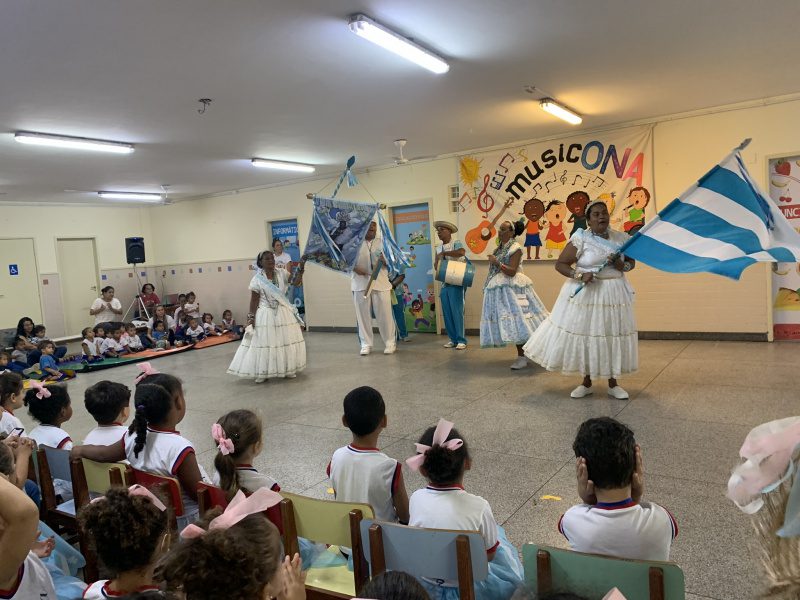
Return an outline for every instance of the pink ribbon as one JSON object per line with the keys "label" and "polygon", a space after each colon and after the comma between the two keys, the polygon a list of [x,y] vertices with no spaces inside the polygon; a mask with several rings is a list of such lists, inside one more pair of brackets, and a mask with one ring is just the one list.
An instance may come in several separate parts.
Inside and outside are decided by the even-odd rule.
{"label": "pink ribbon", "polygon": [[792,455],[800,443],[800,417],[790,417],[758,425],[749,432],[739,452],[746,461],[736,467],[728,482],[728,496],[744,513],[753,514],[763,506],[761,495],[776,488],[793,472]]}
{"label": "pink ribbon", "polygon": [[603,600],[626,600],[625,596],[615,587],[605,596],[604,596]]}
{"label": "pink ribbon", "polygon": [[140,383],[144,378],[149,376],[159,374],[160,372],[152,366],[150,362],[144,362],[136,364],[141,372],[135,379],[136,384]]}
{"label": "pink ribbon", "polygon": [[233,441],[227,437],[225,432],[221,425],[214,423],[211,430],[212,436],[215,442],[217,442],[219,451],[223,455],[231,454],[235,452],[235,447]]}
{"label": "pink ribbon", "polygon": [[180,533],[181,538],[190,539],[202,536],[212,529],[228,529],[250,515],[263,512],[276,505],[283,499],[281,495],[266,488],[260,488],[250,496],[246,497],[243,491],[239,490],[222,514],[211,521],[207,531],[194,524],[187,525]]}
{"label": "pink ribbon", "polygon": [[30,381],[31,388],[38,390],[35,396],[40,399],[47,398],[51,397],[51,392],[47,389],[45,385],[35,380]]}
{"label": "pink ribbon", "polygon": [[455,424],[440,417],[433,435],[432,446],[429,446],[419,443],[415,443],[416,449],[418,454],[409,458],[405,461],[409,468],[415,471],[419,471],[424,462],[426,453],[434,446],[442,446],[450,450],[456,450],[463,445],[463,440],[457,438],[449,440],[447,438]]}
{"label": "pink ribbon", "polygon": [[[149,499],[155,507],[161,511],[165,511],[166,507],[161,500],[146,488],[138,484],[134,484],[127,489],[130,496],[141,496]],[[105,500],[105,496],[101,496],[90,501],[94,503]]]}

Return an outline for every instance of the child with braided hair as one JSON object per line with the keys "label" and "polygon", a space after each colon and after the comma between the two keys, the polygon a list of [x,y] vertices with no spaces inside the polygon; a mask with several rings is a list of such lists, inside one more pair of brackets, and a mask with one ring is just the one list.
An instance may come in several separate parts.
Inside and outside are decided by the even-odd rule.
{"label": "child with braided hair", "polygon": [[105,600],[106,598],[157,590],[154,578],[154,569],[159,558],[169,547],[168,519],[165,505],[151,493],[141,486],[131,486],[130,490],[111,488],[104,497],[96,499],[81,511],[79,518],[83,530],[87,532],[98,556],[104,565],[113,575],[112,579],[100,580],[90,584],[83,596],[85,600]]}

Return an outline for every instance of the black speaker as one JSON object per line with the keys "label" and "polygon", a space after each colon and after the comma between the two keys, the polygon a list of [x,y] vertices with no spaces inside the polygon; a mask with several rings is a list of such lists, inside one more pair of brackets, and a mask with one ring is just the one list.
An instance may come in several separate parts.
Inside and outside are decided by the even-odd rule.
{"label": "black speaker", "polygon": [[126,255],[128,264],[141,264],[145,262],[145,249],[143,237],[130,237],[125,239]]}

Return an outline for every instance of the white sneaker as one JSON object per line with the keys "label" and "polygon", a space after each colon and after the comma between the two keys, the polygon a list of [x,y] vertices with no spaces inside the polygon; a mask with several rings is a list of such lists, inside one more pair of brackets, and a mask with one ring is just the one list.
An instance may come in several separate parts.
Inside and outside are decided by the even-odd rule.
{"label": "white sneaker", "polygon": [[629,398],[629,393],[625,390],[618,385],[608,389],[608,396],[620,400]]}
{"label": "white sneaker", "polygon": [[290,373],[285,376],[285,377],[289,379],[293,379],[296,378],[296,373]]}
{"label": "white sneaker", "polygon": [[412,341],[410,337],[408,336],[404,338],[403,337],[401,341],[405,343],[411,342]]}
{"label": "white sneaker", "polygon": [[468,346],[464,343],[459,343],[454,347],[458,350],[465,350],[467,347]]}
{"label": "white sneaker", "polygon": [[513,370],[520,370],[526,368],[528,364],[527,358],[522,356],[518,356],[515,362],[509,367]]}
{"label": "white sneaker", "polygon": [[262,378],[260,377],[255,379],[255,383],[258,384],[262,383],[268,380],[266,379],[268,378]]}
{"label": "white sneaker", "polygon": [[396,345],[392,345],[390,346],[386,346],[383,353],[387,355],[392,354],[396,352]]}
{"label": "white sneaker", "polygon": [[360,355],[363,356],[369,355],[371,351],[371,348],[368,346],[362,346],[360,351]]}
{"label": "white sneaker", "polygon": [[578,399],[583,398],[592,394],[593,393],[592,389],[581,384],[572,391],[570,395],[571,398]]}
{"label": "white sneaker", "polygon": [[444,348],[454,348],[455,346],[455,344],[451,341],[450,341],[443,345]]}

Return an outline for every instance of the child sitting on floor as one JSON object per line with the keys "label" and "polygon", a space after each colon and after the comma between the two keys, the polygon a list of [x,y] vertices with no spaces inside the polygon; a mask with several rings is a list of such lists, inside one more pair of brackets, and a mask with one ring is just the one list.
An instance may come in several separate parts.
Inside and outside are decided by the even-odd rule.
{"label": "child sitting on floor", "polygon": [[190,441],[180,435],[176,428],[186,414],[186,404],[180,380],[173,376],[159,373],[148,363],[138,363],[142,373],[138,379],[134,397],[135,414],[133,422],[121,443],[110,446],[89,445],[77,446],[72,451],[72,457],[82,457],[101,462],[118,462],[127,459],[133,468],[158,475],[177,478],[181,486],[184,516],[178,519],[180,525],[190,523],[197,519],[199,511],[197,503],[197,483],[205,479],[198,465],[194,448]]}
{"label": "child sitting on floor", "polygon": [[183,306],[183,312],[191,317],[200,318],[201,313],[199,311],[199,304],[196,300],[195,292],[191,291],[186,294],[186,302]]}
{"label": "child sitting on floor", "polygon": [[122,345],[126,348],[129,353],[136,353],[144,350],[144,347],[140,338],[136,330],[136,326],[130,323],[125,326],[125,332],[121,338]]}
{"label": "child sitting on floor", "polygon": [[351,391],[344,397],[342,423],[354,434],[350,444],[335,451],[326,470],[338,501],[367,503],[373,506],[376,520],[407,523],[409,518],[408,498],[403,479],[401,463],[378,450],[378,438],[387,425],[384,400],[378,390],[364,385]]}
{"label": "child sitting on floor", "polygon": [[609,417],[588,419],[580,426],[573,445],[576,456],[578,491],[584,503],[570,508],[560,519],[558,527],[572,549],[580,552],[602,554],[623,558],[647,560],[668,561],[671,544],[678,533],[677,523],[669,511],[654,503],[641,502],[644,485],[644,473],[641,450],[635,441],[633,432],[625,425]]}
{"label": "child sitting on floor", "polygon": [[235,321],[233,318],[231,310],[225,309],[222,314],[222,319],[221,319],[223,330],[233,332],[238,334],[237,329],[236,331],[237,326]]}
{"label": "child sitting on floor", "polygon": [[85,406],[98,425],[88,433],[83,441],[83,444],[100,445],[112,445],[121,441],[128,429],[124,424],[129,417],[130,391],[124,384],[110,381],[101,381],[86,389],[84,397]]}
{"label": "child sitting on floor", "polygon": [[25,392],[22,378],[19,374],[9,371],[0,374],[0,434],[5,434],[10,435],[15,432],[19,435],[24,434],[25,429],[19,418],[14,415],[14,411],[23,406]]}
{"label": "child sitting on floor", "polygon": [[102,354],[100,348],[100,340],[95,338],[95,333],[91,327],[87,327],[82,330],[83,339],[81,344],[82,350],[82,358],[84,362],[91,363],[99,362],[103,360]]}
{"label": "child sitting on floor", "polygon": [[1,374],[7,371],[11,372],[12,371],[9,367],[9,363],[11,362],[11,357],[9,353],[5,351],[0,351],[0,374]]}
{"label": "child sitting on floor", "polygon": [[218,336],[222,335],[223,331],[213,322],[213,316],[209,313],[204,313],[202,317],[202,325],[206,336]]}
{"label": "child sitting on floor", "polygon": [[[38,346],[42,341],[52,341],[46,334],[46,327],[42,324],[35,326],[32,331],[33,336],[30,341]],[[53,354],[56,362],[62,362],[66,354],[67,350],[67,346],[56,346],[54,341],[53,343],[54,347],[54,352]]]}
{"label": "child sitting on floor", "polygon": [[202,326],[199,325],[197,317],[189,317],[187,326],[183,333],[187,343],[195,343],[203,339],[205,339],[206,335]]}
{"label": "child sitting on floor", "polygon": [[124,355],[128,352],[125,346],[121,342],[123,330],[119,325],[111,329],[111,335],[105,338],[101,346],[101,351],[104,357],[111,358],[116,358]]}
{"label": "child sitting on floor", "polygon": [[154,579],[154,570],[159,559],[169,548],[168,518],[165,503],[141,486],[135,485],[127,490],[116,488],[109,489],[105,496],[95,500],[82,509],[79,518],[83,529],[90,537],[98,557],[111,573],[113,578],[90,583],[82,598],[90,600],[99,600],[158,589]]}
{"label": "child sitting on floor", "polygon": [[67,374],[59,370],[56,360],[54,356],[55,350],[55,346],[53,341],[45,340],[38,343],[38,348],[41,353],[39,360],[40,370],[46,375],[45,379],[53,381],[59,381],[68,378]]}
{"label": "child sitting on floor", "polygon": [[106,333],[105,328],[101,325],[96,325],[93,329],[94,335],[97,340],[100,345],[106,337]]}
{"label": "child sitting on floor", "polygon": [[170,349],[169,334],[166,330],[166,326],[164,321],[159,320],[154,322],[151,337],[153,343],[153,347],[157,349]]}
{"label": "child sitting on floor", "polygon": [[18,337],[14,339],[13,348],[11,355],[11,360],[8,365],[9,369],[15,372],[23,374],[29,370],[27,359],[28,354],[25,348],[27,342],[23,337]]}
{"label": "child sitting on floor", "polygon": [[[418,454],[406,461],[409,467],[420,472],[429,482],[428,487],[415,491],[410,500],[410,526],[454,530],[479,531],[483,537],[489,563],[489,574],[486,580],[475,583],[476,599],[505,599],[510,597],[522,580],[522,568],[517,551],[506,538],[504,530],[496,522],[489,504],[485,499],[465,491],[463,484],[465,471],[471,469],[471,461],[466,442],[461,434],[453,428],[453,423],[441,419],[436,427],[430,427],[422,435],[417,446]],[[458,597],[457,582],[436,582],[424,578],[423,583],[433,599]]]}
{"label": "child sitting on floor", "polygon": [[280,491],[280,487],[276,481],[267,475],[258,472],[252,465],[255,459],[261,452],[263,448],[261,419],[252,411],[242,409],[229,412],[219,419],[212,429],[212,436],[218,448],[218,452],[214,459],[215,472],[212,477],[213,483],[225,491],[229,500],[241,489],[248,493],[252,493],[263,487],[276,492]]}
{"label": "child sitting on floor", "polygon": [[201,526],[195,526],[181,533],[182,539],[162,561],[162,575],[169,590],[181,590],[186,600],[250,600],[273,597],[283,600],[304,600],[306,596],[300,556],[296,554],[291,560],[288,556],[282,559],[280,537],[276,528],[261,513],[268,504],[262,501],[262,496],[271,494],[268,490],[258,490],[255,494],[244,500],[239,507],[247,516],[229,526],[225,520],[226,514],[219,516],[219,509],[211,509]]}

